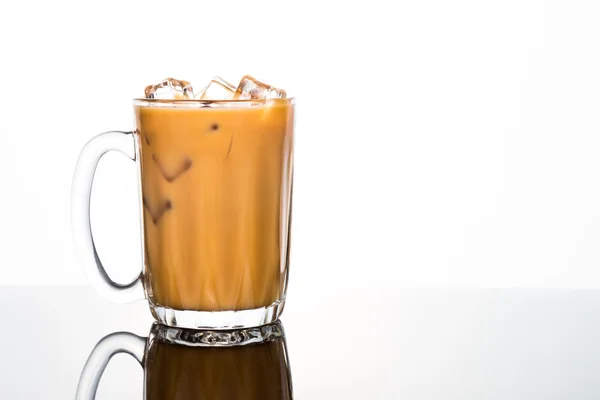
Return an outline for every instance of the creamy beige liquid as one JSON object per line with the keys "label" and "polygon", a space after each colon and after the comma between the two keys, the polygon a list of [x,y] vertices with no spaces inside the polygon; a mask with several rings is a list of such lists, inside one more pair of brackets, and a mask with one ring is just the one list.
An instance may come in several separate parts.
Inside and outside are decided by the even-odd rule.
{"label": "creamy beige liquid", "polygon": [[270,305],[280,299],[284,294],[288,260],[288,242],[291,186],[293,133],[293,105],[287,100],[274,100],[267,105],[225,108],[176,108],[136,106],[137,131],[141,160],[145,264],[145,287],[152,304],[180,310],[217,311],[250,309]]}
{"label": "creamy beige liquid", "polygon": [[286,363],[285,346],[283,338],[266,343],[222,348],[192,347],[157,342],[153,343],[145,359],[146,380],[145,391],[147,400],[191,400],[195,399],[220,400],[225,399],[238,400],[287,400],[292,398],[292,388]]}

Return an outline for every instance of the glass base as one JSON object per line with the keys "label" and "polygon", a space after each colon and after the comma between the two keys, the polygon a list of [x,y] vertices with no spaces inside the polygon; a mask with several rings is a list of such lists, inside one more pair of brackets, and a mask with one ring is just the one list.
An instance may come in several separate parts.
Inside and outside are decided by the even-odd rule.
{"label": "glass base", "polygon": [[201,311],[179,310],[157,305],[150,303],[150,310],[155,319],[160,323],[172,327],[195,329],[205,329],[224,330],[250,328],[261,326],[277,321],[284,307],[285,299],[282,299],[266,307],[260,307],[255,309],[220,311]]}
{"label": "glass base", "polygon": [[154,324],[151,331],[151,341],[156,340],[163,343],[182,345],[190,347],[223,347],[244,346],[250,344],[259,344],[284,338],[285,336],[282,324],[278,321],[274,323],[258,327],[233,330],[193,330],[182,328],[169,327],[158,323]]}

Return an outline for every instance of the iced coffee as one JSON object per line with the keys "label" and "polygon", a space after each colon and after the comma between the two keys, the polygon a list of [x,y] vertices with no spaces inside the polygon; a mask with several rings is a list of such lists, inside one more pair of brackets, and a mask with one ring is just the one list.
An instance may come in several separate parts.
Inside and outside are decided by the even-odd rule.
{"label": "iced coffee", "polygon": [[[217,78],[196,95],[188,82],[171,79],[145,89],[148,100],[135,103],[136,130],[141,168],[141,181],[143,212],[145,287],[151,305],[176,310],[209,311],[232,311],[265,308],[281,302],[285,296],[288,265],[292,178],[293,128],[293,100],[286,98],[285,92],[245,76],[237,87]],[[161,100],[166,93],[168,100]]]}

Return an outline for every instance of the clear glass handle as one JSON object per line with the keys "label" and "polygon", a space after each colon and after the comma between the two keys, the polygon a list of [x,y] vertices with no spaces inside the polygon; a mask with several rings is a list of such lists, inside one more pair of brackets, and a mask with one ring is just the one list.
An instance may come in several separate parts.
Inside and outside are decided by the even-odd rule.
{"label": "clear glass handle", "polygon": [[91,229],[90,208],[92,185],[96,169],[100,158],[109,151],[117,151],[136,161],[136,147],[134,134],[130,132],[111,131],[101,134],[91,139],[83,148],[77,163],[73,179],[71,197],[71,219],[74,241],[80,260],[88,277],[95,289],[109,301],[124,303],[144,299],[144,294],[142,280],[142,272],[133,282],[124,285],[114,282],[108,275],[97,253]]}
{"label": "clear glass handle", "polygon": [[116,332],[108,335],[98,342],[92,351],[83,369],[78,385],[75,400],[94,400],[100,380],[104,371],[112,356],[118,353],[126,353],[132,356],[142,365],[145,349],[145,339],[131,333],[125,332]]}

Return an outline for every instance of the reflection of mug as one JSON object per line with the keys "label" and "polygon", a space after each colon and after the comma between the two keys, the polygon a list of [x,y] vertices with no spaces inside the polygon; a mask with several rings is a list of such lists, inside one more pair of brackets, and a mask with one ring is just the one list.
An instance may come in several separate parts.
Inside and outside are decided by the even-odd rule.
{"label": "reflection of mug", "polygon": [[[112,301],[129,301],[142,298],[142,286],[146,293],[152,313],[158,321],[171,326],[220,329],[257,326],[277,320],[283,308],[287,285],[292,182],[294,105],[293,99],[230,101],[134,100],[136,132],[108,132],[93,138],[83,149],[75,171],[72,193],[72,213],[74,237],[80,257],[95,287]],[[143,255],[143,271],[135,281],[127,285],[119,285],[109,278],[96,252],[91,231],[89,212],[92,181],[100,157],[110,150],[116,150],[139,162],[141,182],[141,200],[144,250]]]}
{"label": "reflection of mug", "polygon": [[287,400],[292,398],[292,386],[283,328],[278,322],[258,328],[230,331],[194,331],[154,324],[147,340],[130,333],[114,333],[103,338],[93,350],[83,370],[77,390],[76,400],[94,399],[100,378],[111,357],[116,353],[125,352],[135,357],[143,367],[145,376],[144,400],[203,399]]}

